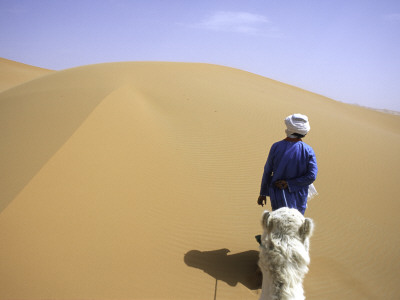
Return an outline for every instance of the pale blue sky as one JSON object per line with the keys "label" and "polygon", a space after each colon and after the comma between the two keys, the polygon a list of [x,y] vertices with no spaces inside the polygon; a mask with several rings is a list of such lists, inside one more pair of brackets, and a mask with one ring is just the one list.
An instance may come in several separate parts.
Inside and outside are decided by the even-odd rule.
{"label": "pale blue sky", "polygon": [[55,70],[96,63],[119,61],[173,61],[213,63],[238,68],[303,88],[337,100],[377,108],[385,108],[400,111],[400,0],[394,0],[239,0],[235,1],[223,0],[180,0],[103,0],[0,0],[0,57]]}

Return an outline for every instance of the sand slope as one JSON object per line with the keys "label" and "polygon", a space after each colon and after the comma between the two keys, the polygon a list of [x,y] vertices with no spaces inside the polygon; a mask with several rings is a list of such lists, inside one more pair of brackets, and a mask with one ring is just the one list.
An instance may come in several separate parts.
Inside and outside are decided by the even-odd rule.
{"label": "sand slope", "polygon": [[259,219],[263,209],[256,204],[263,167],[270,144],[284,137],[283,117],[296,112],[307,114],[311,122],[311,132],[305,140],[316,150],[320,171],[316,184],[320,196],[312,200],[305,214],[316,222],[315,234],[311,241],[311,268],[305,282],[306,299],[395,299],[400,291],[398,283],[400,246],[397,192],[399,183],[400,117],[337,102],[303,90],[236,69],[206,64],[132,62],[86,66],[57,72],[0,93],[0,166],[1,170],[0,207],[0,299],[258,299],[257,279],[254,274],[258,248],[253,236],[260,231]]}
{"label": "sand slope", "polygon": [[2,58],[0,58],[0,92],[23,83],[39,77],[53,72],[53,71],[24,64]]}

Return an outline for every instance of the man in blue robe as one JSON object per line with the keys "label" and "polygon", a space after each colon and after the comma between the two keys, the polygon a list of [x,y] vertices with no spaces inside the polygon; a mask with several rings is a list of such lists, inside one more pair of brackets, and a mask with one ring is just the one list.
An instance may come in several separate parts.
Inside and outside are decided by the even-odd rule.
{"label": "man in blue robe", "polygon": [[261,186],[260,195],[258,199],[258,204],[263,206],[266,202],[266,197],[269,195],[273,211],[282,207],[286,207],[295,208],[304,214],[307,204],[307,199],[309,191],[309,187],[315,181],[318,171],[315,153],[312,148],[301,140],[309,131],[310,127],[307,116],[299,114],[294,114],[285,119],[287,138],[272,145],[264,169]]}

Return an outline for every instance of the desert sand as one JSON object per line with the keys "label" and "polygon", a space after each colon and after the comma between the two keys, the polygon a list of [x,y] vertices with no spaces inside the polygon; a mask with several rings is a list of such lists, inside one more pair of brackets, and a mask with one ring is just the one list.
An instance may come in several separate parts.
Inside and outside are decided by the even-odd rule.
{"label": "desert sand", "polygon": [[36,67],[5,59],[0,57],[0,92],[18,85],[23,83],[53,72],[52,70]]}
{"label": "desert sand", "polygon": [[[314,220],[315,230],[311,242],[311,266],[304,283],[306,299],[397,299],[400,292],[399,278],[400,272],[400,226],[398,192],[400,180],[400,117],[346,104],[279,82],[240,70],[215,65],[187,63],[128,62],[91,65],[38,75],[33,67],[15,63],[15,68],[4,68],[1,60],[1,87],[10,86],[0,94],[1,177],[0,186],[0,299],[257,299],[260,293],[256,267],[258,246],[253,236],[261,232],[260,217],[264,209],[256,204],[265,160],[272,143],[284,138],[284,118],[293,113],[307,114],[312,129],[304,140],[315,149],[320,171],[315,184],[320,195],[310,201],[305,215]],[[17,73],[36,74],[25,81],[16,81]]]}

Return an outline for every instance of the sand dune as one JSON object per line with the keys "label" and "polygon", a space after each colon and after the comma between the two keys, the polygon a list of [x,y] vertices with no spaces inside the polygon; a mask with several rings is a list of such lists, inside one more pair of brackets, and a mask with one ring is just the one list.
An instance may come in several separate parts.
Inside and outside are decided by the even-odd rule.
{"label": "sand dune", "polygon": [[254,273],[258,247],[253,237],[260,232],[259,218],[263,209],[256,204],[263,167],[270,145],[284,136],[284,116],[298,112],[309,115],[312,130],[305,140],[316,152],[320,171],[315,184],[320,195],[310,202],[305,215],[314,219],[316,227],[311,243],[311,267],[305,281],[306,299],[396,299],[400,291],[398,283],[400,246],[397,192],[399,183],[400,117],[337,102],[291,86],[243,71],[215,65],[179,63],[126,62],[87,66],[56,72],[0,93],[0,168],[2,172],[0,195],[0,299],[258,299],[258,279]]}
{"label": "sand dune", "polygon": [[24,64],[2,58],[0,58],[0,92],[23,83],[39,77],[53,72],[53,71]]}

